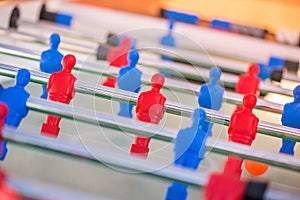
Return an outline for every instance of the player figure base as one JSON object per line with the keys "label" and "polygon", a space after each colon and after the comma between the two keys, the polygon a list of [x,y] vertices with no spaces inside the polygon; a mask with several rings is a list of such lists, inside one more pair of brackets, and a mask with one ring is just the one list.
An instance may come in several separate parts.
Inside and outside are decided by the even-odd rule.
{"label": "player figure base", "polygon": [[131,156],[132,155],[139,156],[145,158],[147,158],[149,150],[149,148],[144,146],[139,146],[135,144],[132,144],[130,151]]}
{"label": "player figure base", "polygon": [[116,87],[116,82],[117,82],[115,78],[108,77],[102,84],[104,86],[114,88]]}
{"label": "player figure base", "polygon": [[52,137],[56,138],[58,136],[60,129],[58,126],[48,125],[50,124],[43,123],[42,126],[41,131],[41,135],[49,136]]}

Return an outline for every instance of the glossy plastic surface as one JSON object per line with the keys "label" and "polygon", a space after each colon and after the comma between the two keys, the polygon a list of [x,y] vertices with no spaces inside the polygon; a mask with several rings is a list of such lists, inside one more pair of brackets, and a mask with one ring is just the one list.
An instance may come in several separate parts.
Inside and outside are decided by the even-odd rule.
{"label": "glossy plastic surface", "polygon": [[[168,33],[159,40],[161,41],[159,41],[161,45],[169,47],[176,47],[176,41],[174,37],[172,32],[174,27],[175,22],[176,21],[172,18],[169,19],[169,24]],[[164,75],[165,77],[169,77],[172,75],[166,71],[162,70],[160,70],[160,73]],[[173,61],[174,59],[170,57],[162,55],[161,54],[161,59],[166,60]]]}
{"label": "glossy plastic surface", "polygon": [[197,24],[200,20],[198,16],[192,14],[186,13],[170,10],[164,10],[164,14],[166,18],[171,19],[178,21],[179,21],[192,24]]}
{"label": "glossy plastic surface", "polygon": [[[61,63],[63,56],[58,50],[58,49],[60,42],[60,38],[59,34],[53,33],[50,37],[50,49],[47,50],[42,52],[40,60],[40,70],[43,72],[51,74],[62,70],[62,65]],[[42,86],[43,92],[43,93],[41,96],[41,98],[47,99],[48,95],[47,90],[47,86],[45,85]]]}
{"label": "glossy plastic surface", "polygon": [[24,69],[20,69],[17,74],[16,78],[16,82],[15,86],[11,87],[8,88],[3,90],[0,96],[0,102],[2,102],[6,104],[9,110],[8,114],[5,120],[6,125],[11,126],[17,128],[21,122],[23,118],[27,115],[28,111],[28,109],[26,105],[26,103],[30,95],[25,89],[25,86],[29,83],[30,79],[30,73],[28,70]]}
{"label": "glossy plastic surface", "polygon": [[223,173],[213,173],[210,175],[208,183],[205,188],[205,199],[208,200],[242,200],[243,198],[244,192],[246,188],[246,182],[244,182],[240,180],[241,170],[241,166],[242,160],[238,159],[240,158],[229,157],[225,164],[224,171]]}
{"label": "glossy plastic surface", "polygon": [[8,113],[8,109],[6,105],[6,104],[0,102],[0,160],[4,160],[6,156],[8,150],[7,149],[7,141],[4,141],[2,137],[2,129],[5,125],[5,124],[4,120]]}
{"label": "glossy plastic surface", "polygon": [[211,27],[216,29],[230,31],[232,28],[232,23],[227,21],[215,19],[214,19],[210,21],[210,25]]}
{"label": "glossy plastic surface", "polygon": [[[118,67],[120,68],[128,65],[128,52],[129,52],[132,45],[132,41],[130,38],[126,37],[125,37],[121,39],[120,46],[116,47],[112,47],[108,50],[106,59],[109,63],[110,66]],[[117,80],[114,78],[109,77],[101,84],[108,87],[113,87],[113,89],[116,85]]]}
{"label": "glossy plastic surface", "polygon": [[[69,104],[75,93],[74,85],[76,80],[76,76],[72,75],[71,71],[74,67],[76,62],[76,58],[73,55],[69,54],[64,57],[62,62],[63,66],[63,70],[62,71],[53,73],[50,77],[48,83],[47,90],[49,95],[48,98],[49,100],[67,104]],[[57,137],[60,129],[59,127],[59,123],[61,119],[60,117],[59,117],[48,115],[45,123],[43,123],[41,130],[41,134],[48,135],[48,136]]]}
{"label": "glossy plastic surface", "polygon": [[252,112],[252,110],[255,106],[257,101],[257,97],[253,94],[249,93],[244,96],[243,101],[243,107],[241,110],[237,110],[233,113],[231,117],[229,126],[228,131],[229,140],[235,142],[248,145],[251,145],[253,140],[255,139],[257,132],[257,128],[259,120]]}
{"label": "glossy plastic surface", "polygon": [[260,80],[258,77],[259,70],[259,66],[256,64],[251,64],[249,67],[248,73],[246,74],[240,75],[237,83],[235,91],[238,93],[243,94],[251,93],[256,95],[259,91],[259,86]]}
{"label": "glossy plastic surface", "polygon": [[[300,87],[299,85],[294,89],[293,93],[294,97],[294,101],[290,103],[285,104],[282,114],[282,119],[281,117],[282,125],[300,129],[299,116],[300,118]],[[281,153],[285,153],[287,154],[294,155],[294,149],[296,142],[290,140],[284,139],[282,141],[282,146],[280,150]]]}
{"label": "glossy plastic surface", "polygon": [[[163,75],[159,74],[154,74],[151,79],[151,90],[144,92],[140,94],[136,105],[136,112],[137,120],[141,121],[155,124],[159,124],[160,120],[163,118],[164,112],[164,106],[166,99],[160,92],[161,89],[164,84],[165,80]],[[132,145],[130,150],[131,154],[135,154],[140,156],[147,157],[148,155],[149,150],[148,146],[150,141],[150,138],[142,137],[137,136],[135,139],[135,143],[133,144]]]}
{"label": "glossy plastic surface", "polygon": [[[224,87],[220,86],[218,83],[220,79],[222,72],[219,68],[215,67],[213,67],[210,71],[210,79],[208,83],[201,86],[198,97],[198,103],[200,107],[206,108],[214,110],[220,110],[222,103],[224,91]],[[212,134],[211,130],[212,130],[213,123],[207,122],[204,123],[203,130],[207,131],[209,136],[213,135]]]}
{"label": "glossy plastic surface", "polygon": [[[141,80],[142,72],[138,69],[136,67],[136,63],[137,65],[139,59],[139,55],[138,51],[135,50],[130,52],[128,55],[129,65],[121,69],[120,70],[118,75],[117,82],[118,88],[124,90],[137,93],[140,91],[141,84]],[[132,113],[133,105],[126,103],[120,103],[120,110],[118,114],[120,116],[129,117],[127,118],[132,118]]]}
{"label": "glossy plastic surface", "polygon": [[[191,127],[186,128],[180,130],[175,140],[174,147],[175,158],[174,159],[174,164],[180,166],[196,170],[201,160],[204,158],[206,149],[205,147],[205,143],[207,136],[207,132],[201,129],[205,122],[206,118],[206,114],[204,110],[198,108],[194,110],[194,111],[191,117],[193,122]],[[187,193],[187,185],[181,183],[173,182],[171,186],[167,189],[166,199],[170,200],[173,199],[186,199]]]}

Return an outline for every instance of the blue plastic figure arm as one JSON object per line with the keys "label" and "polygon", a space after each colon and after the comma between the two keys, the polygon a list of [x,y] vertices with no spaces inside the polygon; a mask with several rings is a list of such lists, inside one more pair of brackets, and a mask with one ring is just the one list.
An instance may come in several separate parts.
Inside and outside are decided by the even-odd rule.
{"label": "blue plastic figure arm", "polygon": [[289,126],[290,122],[289,124],[290,119],[292,116],[288,114],[290,110],[290,108],[289,104],[285,104],[282,114],[282,118],[281,119],[282,125]]}
{"label": "blue plastic figure arm", "polygon": [[198,97],[198,103],[200,107],[209,108],[210,110],[211,106],[211,98],[209,93],[208,86],[205,84],[201,86]]}
{"label": "blue plastic figure arm", "polygon": [[125,68],[121,68],[119,71],[118,78],[117,76],[117,81],[118,83],[127,71],[127,69],[125,69],[126,67]]}

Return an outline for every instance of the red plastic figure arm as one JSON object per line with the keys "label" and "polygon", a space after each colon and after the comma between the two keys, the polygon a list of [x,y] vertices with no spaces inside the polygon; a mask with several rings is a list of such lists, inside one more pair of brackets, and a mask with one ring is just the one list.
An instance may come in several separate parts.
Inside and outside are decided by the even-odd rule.
{"label": "red plastic figure arm", "polygon": [[136,113],[139,113],[140,108],[142,105],[143,98],[143,94],[140,94],[138,98],[138,100],[136,106]]}
{"label": "red plastic figure arm", "polygon": [[253,141],[255,139],[257,134],[257,129],[259,120],[254,114],[253,117],[255,117],[255,121],[254,119],[253,124],[252,129],[253,127],[251,137]]}
{"label": "red plastic figure arm", "polygon": [[48,93],[53,83],[53,79],[54,79],[53,75],[51,75],[48,81],[47,87],[47,91]]}
{"label": "red plastic figure arm", "polygon": [[67,88],[66,95],[67,95],[69,99],[73,99],[74,95],[75,95],[75,91],[74,84],[76,80],[76,78],[71,74],[69,75],[72,77],[70,81],[69,82],[70,87]]}
{"label": "red plastic figure arm", "polygon": [[159,115],[158,115],[160,120],[163,118],[164,114],[164,106],[166,99],[163,95],[162,98],[160,105],[162,105],[161,109],[159,113]]}
{"label": "red plastic figure arm", "polygon": [[234,113],[233,113],[230,119],[229,127],[228,128],[228,132],[229,134],[232,133],[232,132],[234,125],[233,121],[235,121],[236,114]]}

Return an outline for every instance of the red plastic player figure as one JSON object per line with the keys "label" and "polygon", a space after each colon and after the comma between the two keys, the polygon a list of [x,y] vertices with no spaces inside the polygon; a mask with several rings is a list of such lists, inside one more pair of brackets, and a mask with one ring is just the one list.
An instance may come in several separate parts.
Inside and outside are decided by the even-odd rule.
{"label": "red plastic player figure", "polygon": [[238,158],[233,157],[229,157],[225,164],[224,171],[223,173],[214,173],[210,175],[208,183],[205,188],[205,199],[208,200],[242,200],[244,195],[244,192],[246,188],[246,182],[244,182],[240,180],[241,170],[241,166],[242,160]]}
{"label": "red plastic player figure", "polygon": [[[252,64],[249,66],[248,73],[246,74],[240,75],[235,89],[237,93],[244,94],[252,93],[253,94],[257,96],[259,96],[259,86],[260,80],[258,77],[259,70],[259,66],[256,64]],[[243,108],[241,106],[237,106],[235,111],[239,111]]]}
{"label": "red plastic player figure", "polygon": [[6,156],[7,152],[6,141],[3,141],[2,132],[2,130],[5,125],[5,120],[4,120],[8,113],[8,109],[7,105],[1,102],[0,103],[0,160],[4,160]]}
{"label": "red plastic player figure", "polygon": [[0,199],[3,200],[21,200],[21,198],[19,194],[14,190],[9,187],[6,183],[6,178],[7,180],[5,172],[1,169],[0,170]]}
{"label": "red plastic player figure", "polygon": [[[164,84],[165,79],[163,75],[159,74],[156,74],[152,76],[151,83],[152,87],[151,90],[141,93],[138,99],[136,107],[136,115],[138,120],[141,121],[155,124],[159,124],[160,120],[163,118],[164,112],[164,104],[166,100],[166,99],[160,92],[160,90]],[[147,157],[149,150],[148,146],[150,141],[150,138],[137,136],[134,144],[132,144],[130,152],[132,153],[130,154],[135,154],[140,155],[144,157]]]}
{"label": "red plastic player figure", "polygon": [[2,129],[5,125],[5,121],[4,120],[8,113],[8,108],[5,103],[0,102],[0,140],[2,143]]}
{"label": "red plastic player figure", "polygon": [[[47,88],[48,94],[48,99],[54,101],[62,103],[69,104],[75,93],[74,85],[76,80],[76,77],[71,74],[71,72],[74,67],[76,62],[76,58],[73,55],[69,54],[64,57],[62,62],[63,68],[63,70],[52,74],[49,79]],[[41,134],[44,134],[50,136],[57,137],[60,129],[59,127],[59,123],[61,119],[62,118],[58,117],[49,115],[47,117],[46,123],[43,123],[41,130]]]}
{"label": "red plastic player figure", "polygon": [[257,97],[253,94],[246,94],[243,99],[243,105],[242,109],[234,112],[231,117],[229,126],[228,130],[229,140],[235,142],[244,144],[249,145],[251,145],[256,136],[259,119],[252,113],[252,110],[255,106],[257,101]]}
{"label": "red plastic player figure", "polygon": [[259,70],[259,66],[256,64],[252,64],[249,66],[248,73],[246,74],[241,75],[240,74],[239,79],[236,85],[236,92],[242,94],[246,94],[251,93],[257,95],[259,95],[259,86],[260,80],[258,77]]}
{"label": "red plastic player figure", "polygon": [[[110,66],[112,66],[120,68],[128,65],[128,53],[130,50],[132,43],[131,39],[127,37],[126,37],[122,39],[120,43],[120,46],[110,48],[107,54],[107,61],[108,61]],[[108,77],[103,83],[102,85],[109,87],[115,88],[117,79],[115,78]]]}

